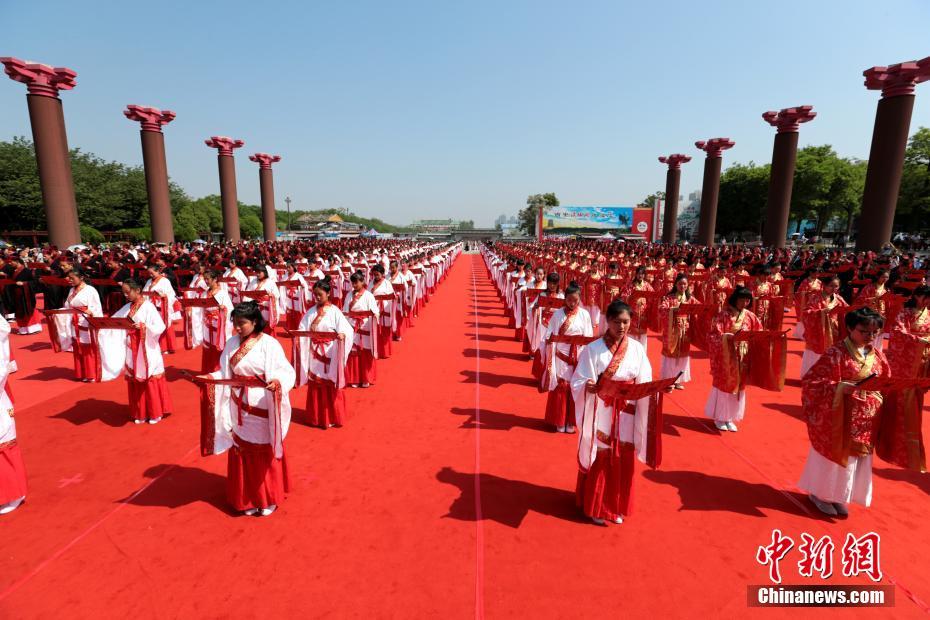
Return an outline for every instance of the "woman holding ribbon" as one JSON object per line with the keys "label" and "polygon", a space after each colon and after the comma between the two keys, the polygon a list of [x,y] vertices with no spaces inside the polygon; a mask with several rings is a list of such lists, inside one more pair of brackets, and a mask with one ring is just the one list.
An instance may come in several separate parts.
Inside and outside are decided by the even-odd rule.
{"label": "woman holding ribbon", "polygon": [[313,285],[314,304],[301,319],[299,331],[309,333],[309,337],[301,336],[295,339],[294,362],[297,368],[298,385],[308,384],[307,402],[306,407],[310,424],[324,429],[334,426],[343,426],[347,413],[344,389],[346,382],[346,366],[349,355],[348,347],[353,341],[354,332],[351,325],[337,306],[329,301],[333,286],[328,275]]}
{"label": "woman holding ribbon", "polygon": [[246,515],[269,516],[282,503],[290,487],[284,445],[291,418],[291,407],[288,394],[295,384],[295,372],[275,338],[263,332],[264,318],[258,305],[252,301],[236,304],[231,315],[236,334],[228,340],[220,359],[220,369],[208,375],[200,375],[200,379],[228,381],[228,385],[205,383],[206,420],[213,414],[213,433],[205,433],[208,445],[205,454],[217,454],[228,450],[227,496],[234,509]]}

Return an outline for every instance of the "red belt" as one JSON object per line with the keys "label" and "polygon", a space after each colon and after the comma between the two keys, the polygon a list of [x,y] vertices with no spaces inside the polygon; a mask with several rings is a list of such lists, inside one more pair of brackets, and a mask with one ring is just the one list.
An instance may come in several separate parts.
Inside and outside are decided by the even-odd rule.
{"label": "red belt", "polygon": [[242,425],[241,413],[243,412],[256,417],[269,418],[269,413],[267,409],[255,407],[250,405],[242,399],[242,389],[240,389],[238,394],[233,392],[232,399],[237,406],[240,412],[239,424]]}

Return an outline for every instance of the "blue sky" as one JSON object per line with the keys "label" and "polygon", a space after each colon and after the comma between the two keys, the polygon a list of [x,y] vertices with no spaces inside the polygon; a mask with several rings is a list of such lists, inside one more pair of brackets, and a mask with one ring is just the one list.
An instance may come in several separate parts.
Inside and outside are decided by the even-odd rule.
{"label": "blue sky", "polygon": [[[202,144],[209,135],[228,135],[246,141],[236,157],[240,200],[259,203],[257,168],[246,156],[259,150],[283,156],[275,168],[277,203],[291,195],[294,208],[341,207],[401,224],[423,217],[451,217],[489,226],[499,214],[516,213],[530,193],[555,191],[564,204],[632,204],[664,186],[664,169],[655,157],[679,151],[696,157],[683,168],[682,193],[700,188],[703,163],[693,141],[723,135],[737,141],[723,162],[769,162],[774,131],[760,119],[764,110],[812,103],[819,117],[801,128],[801,145],[830,143],[843,155],[867,158],[878,94],[862,87],[864,68],[930,56],[930,3],[920,0],[787,3],[701,2],[398,1],[394,2],[33,2],[0,0],[0,53],[77,70],[78,87],[62,94],[70,144],[109,159],[141,165],[138,126],[121,116],[126,103],[173,109],[179,116],[165,130],[170,176],[195,197],[218,192],[215,152]],[[30,133],[23,86],[5,79],[0,84],[0,140]],[[919,87],[911,129],[930,125],[930,83]]]}

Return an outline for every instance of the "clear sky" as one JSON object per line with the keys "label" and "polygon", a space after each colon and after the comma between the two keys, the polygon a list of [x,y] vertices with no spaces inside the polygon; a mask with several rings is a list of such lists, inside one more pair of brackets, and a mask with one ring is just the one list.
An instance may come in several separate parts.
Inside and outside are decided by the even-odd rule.
{"label": "clear sky", "polygon": [[[801,145],[830,143],[843,155],[867,158],[878,94],[863,87],[863,69],[930,56],[930,4],[924,0],[849,0],[800,3],[683,1],[643,2],[466,1],[212,2],[74,2],[0,0],[0,53],[77,70],[77,88],[62,94],[70,144],[120,162],[142,164],[137,125],[121,115],[127,103],[173,109],[179,116],[165,129],[169,175],[195,197],[218,192],[215,152],[202,143],[209,135],[226,135],[246,141],[236,157],[240,200],[259,203],[257,166],[246,155],[259,151],[282,155],[274,171],[278,209],[289,194],[294,208],[344,207],[402,225],[415,218],[452,217],[490,226],[497,215],[516,213],[530,193],[555,191],[564,204],[634,204],[664,185],[664,168],[655,157],[679,151],[696,157],[683,168],[682,193],[700,188],[703,163],[693,141],[722,135],[737,141],[723,162],[769,162],[774,131],[760,119],[762,111],[811,103],[819,116],[801,129]],[[0,139],[30,134],[24,86],[5,79],[0,82]],[[911,129],[930,125],[930,83],[919,87]]]}

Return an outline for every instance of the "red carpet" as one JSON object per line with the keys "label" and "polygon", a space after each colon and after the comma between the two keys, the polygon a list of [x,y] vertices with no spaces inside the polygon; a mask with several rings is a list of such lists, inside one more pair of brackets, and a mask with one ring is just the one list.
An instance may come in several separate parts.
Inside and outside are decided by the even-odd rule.
{"label": "red carpet", "polygon": [[[52,354],[45,335],[11,338],[21,370],[13,377],[18,428],[31,488],[25,506],[1,519],[0,617],[132,617],[136,618],[249,616],[549,617],[597,615],[745,617],[747,584],[767,584],[767,569],[755,562],[756,547],[769,543],[773,527],[800,542],[800,533],[833,536],[835,573],[842,575],[840,552],[846,533],[879,532],[884,583],[897,583],[895,610],[855,610],[859,615],[923,615],[930,600],[930,577],[925,569],[930,533],[926,520],[930,479],[876,462],[874,504],[869,510],[853,507],[847,521],[821,519],[795,487],[808,447],[796,380],[781,394],[750,390],[747,417],[737,434],[720,435],[701,414],[710,384],[707,358],[699,352],[691,361],[695,382],[666,400],[665,461],[658,472],[639,468],[634,485],[635,513],[622,526],[598,527],[581,520],[574,507],[575,437],[546,432],[541,422],[545,401],[530,381],[530,365],[510,329],[480,257],[464,255],[389,360],[379,362],[377,386],[348,392],[350,418],[345,428],[322,431],[300,424],[306,388],[291,393],[298,417],[285,442],[295,488],[277,514],[265,520],[229,514],[224,495],[225,457],[199,457],[196,390],[177,376],[180,368],[197,369],[199,351],[166,357],[177,412],[156,427],[129,423],[124,381],[86,385],[70,381],[70,355]],[[797,575],[797,546],[780,565],[786,583],[822,584]],[[800,359],[799,343],[794,341],[787,374],[797,376]],[[833,577],[829,583],[871,583],[865,578]],[[659,346],[652,338],[649,354],[657,370]]]}

